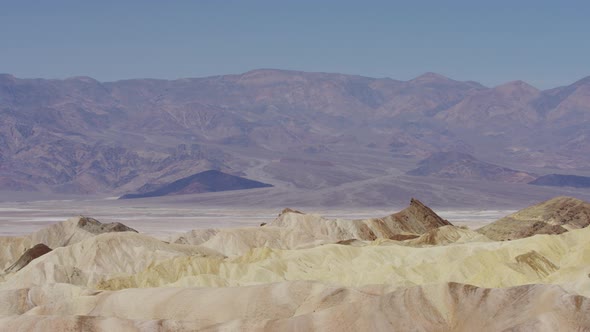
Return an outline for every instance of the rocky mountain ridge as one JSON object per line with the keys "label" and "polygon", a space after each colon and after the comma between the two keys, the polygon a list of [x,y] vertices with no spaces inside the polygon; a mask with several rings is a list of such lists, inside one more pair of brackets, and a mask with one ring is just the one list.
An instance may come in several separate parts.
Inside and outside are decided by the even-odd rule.
{"label": "rocky mountain ridge", "polygon": [[[584,79],[565,87],[540,91],[522,82],[511,82],[491,89],[474,82],[461,82],[430,73],[409,81],[335,74],[262,69],[237,75],[171,80],[138,79],[113,82],[101,82],[84,77],[61,80],[21,79],[8,75],[0,75],[0,188],[6,190],[43,191],[61,193],[123,194],[135,191],[148,183],[173,181],[209,169],[217,169],[235,175],[258,174],[261,181],[275,185],[318,189],[335,187],[350,181],[361,181],[382,176],[382,168],[392,167],[403,173],[415,167],[416,163],[434,153],[445,151],[468,153],[485,160],[494,160],[500,165],[525,171],[549,168],[538,175],[571,172],[589,174],[590,80]],[[325,165],[311,164],[294,166],[301,172],[283,172],[270,163],[279,159],[321,161]]]}

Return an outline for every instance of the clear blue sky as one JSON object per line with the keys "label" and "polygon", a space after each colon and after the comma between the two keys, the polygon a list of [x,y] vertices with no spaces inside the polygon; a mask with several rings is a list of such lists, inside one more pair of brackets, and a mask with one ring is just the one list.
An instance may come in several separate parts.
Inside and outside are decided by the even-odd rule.
{"label": "clear blue sky", "polygon": [[273,68],[345,73],[407,80],[430,70],[460,80],[475,80],[490,86],[520,78],[542,89],[567,84],[590,74],[590,2],[586,1],[346,1],[255,1],[124,1],[60,1],[0,0],[0,71],[20,77],[61,78],[75,76],[90,76],[103,81],[142,77],[165,78],[196,77],[243,72],[258,68]]}

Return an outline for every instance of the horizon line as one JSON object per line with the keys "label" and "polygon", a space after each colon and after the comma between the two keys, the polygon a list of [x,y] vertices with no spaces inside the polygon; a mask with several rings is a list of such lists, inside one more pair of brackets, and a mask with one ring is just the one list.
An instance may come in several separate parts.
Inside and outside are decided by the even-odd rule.
{"label": "horizon line", "polygon": [[9,73],[0,73],[0,76],[8,76],[13,79],[24,80],[36,80],[59,81],[88,79],[100,83],[113,83],[138,80],[177,81],[199,79],[207,79],[231,76],[241,76],[257,72],[268,71],[272,71],[288,73],[315,74],[334,75],[340,75],[353,77],[357,77],[375,80],[390,80],[400,82],[410,82],[425,78],[431,77],[437,79],[465,83],[475,83],[480,85],[485,88],[490,89],[496,88],[505,85],[522,82],[540,91],[545,91],[557,88],[570,86],[585,80],[590,80],[590,76],[585,76],[566,85],[559,85],[549,88],[541,89],[526,81],[518,79],[507,81],[503,83],[492,86],[488,86],[474,80],[457,80],[445,75],[430,71],[427,71],[413,78],[406,80],[397,79],[387,76],[381,77],[377,77],[355,74],[349,74],[337,72],[310,71],[290,69],[269,68],[262,68],[250,69],[241,73],[212,75],[188,77],[168,78],[136,77],[102,81],[86,75],[72,76],[59,78],[37,77],[19,77]]}

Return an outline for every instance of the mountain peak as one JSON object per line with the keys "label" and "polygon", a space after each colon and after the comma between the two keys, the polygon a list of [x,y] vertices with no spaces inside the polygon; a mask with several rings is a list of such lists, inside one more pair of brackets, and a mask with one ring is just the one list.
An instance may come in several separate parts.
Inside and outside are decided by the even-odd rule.
{"label": "mountain peak", "polygon": [[285,70],[277,69],[264,68],[260,69],[257,69],[246,72],[237,76],[240,81],[249,82],[256,82],[266,84],[282,81],[301,80],[307,73],[299,71]]}
{"label": "mountain peak", "polygon": [[584,85],[590,85],[590,75],[579,80],[572,84],[572,86],[574,86],[578,87]]}
{"label": "mountain peak", "polygon": [[76,77],[71,77],[64,79],[67,81],[77,81],[87,83],[98,83],[100,82],[91,77],[87,76],[74,76]]}
{"label": "mountain peak", "polygon": [[540,90],[533,86],[525,82],[520,80],[511,81],[495,87],[494,90],[502,94],[509,95],[513,95],[522,97],[523,96],[533,96],[539,94]]}
{"label": "mountain peak", "polygon": [[120,199],[142,198],[175,195],[189,194],[209,192],[249,189],[271,187],[272,185],[221,172],[218,170],[208,170],[174,181],[174,182],[162,185],[151,191],[140,193],[129,194],[121,196]]}
{"label": "mountain peak", "polygon": [[503,88],[522,89],[539,91],[537,88],[521,80],[513,80],[515,81],[510,81],[500,85],[495,88]]}
{"label": "mountain peak", "polygon": [[420,234],[436,228],[448,225],[452,225],[449,221],[442,218],[420,201],[414,198],[410,199],[410,205],[405,209],[391,216],[399,223],[413,232]]}
{"label": "mountain peak", "polygon": [[426,82],[445,81],[451,81],[453,80],[449,78],[439,74],[432,72],[427,72],[409,81],[412,82]]}
{"label": "mountain peak", "polygon": [[287,70],[270,68],[260,68],[256,69],[250,70],[241,74],[243,76],[252,75],[273,74],[286,74],[291,73],[291,74],[295,73],[299,73],[301,72],[291,70]]}
{"label": "mountain peak", "polygon": [[16,79],[13,75],[5,73],[0,73],[0,80],[14,80]]}

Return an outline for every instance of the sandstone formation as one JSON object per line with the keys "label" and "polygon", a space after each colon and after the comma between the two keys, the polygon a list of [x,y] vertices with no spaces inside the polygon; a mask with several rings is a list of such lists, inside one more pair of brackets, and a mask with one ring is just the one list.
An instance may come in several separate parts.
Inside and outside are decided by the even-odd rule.
{"label": "sandstone formation", "polygon": [[52,249],[41,243],[37,244],[23,253],[23,255],[13,264],[7,268],[4,272],[7,273],[17,272],[27,265],[33,260],[51,251]]}
{"label": "sandstone formation", "polygon": [[0,268],[5,269],[13,262],[14,262],[24,253],[35,245],[42,244],[53,249],[70,245],[95,236],[102,233],[115,232],[138,232],[118,222],[108,224],[104,224],[95,219],[83,216],[79,216],[43,229],[27,236],[19,237],[0,237],[0,245],[3,249],[0,253]]}
{"label": "sandstone formation", "polygon": [[409,207],[397,213],[381,218],[362,219],[358,220],[327,219],[318,215],[308,214],[287,208],[282,211],[276,219],[262,227],[252,228],[200,229],[172,237],[171,242],[184,244],[201,245],[229,256],[245,254],[252,249],[263,247],[278,249],[297,249],[313,247],[324,244],[339,243],[352,240],[371,241],[378,239],[403,240],[415,238],[431,230],[444,226],[451,225],[448,221],[441,218],[432,210],[416,199],[411,199]]}
{"label": "sandstone formation", "polygon": [[519,211],[486,226],[477,231],[493,240],[510,240],[527,237],[537,234],[560,234],[566,232],[571,229],[577,229],[587,227],[590,223],[590,203],[585,202],[571,197],[558,197],[539,204]]}

